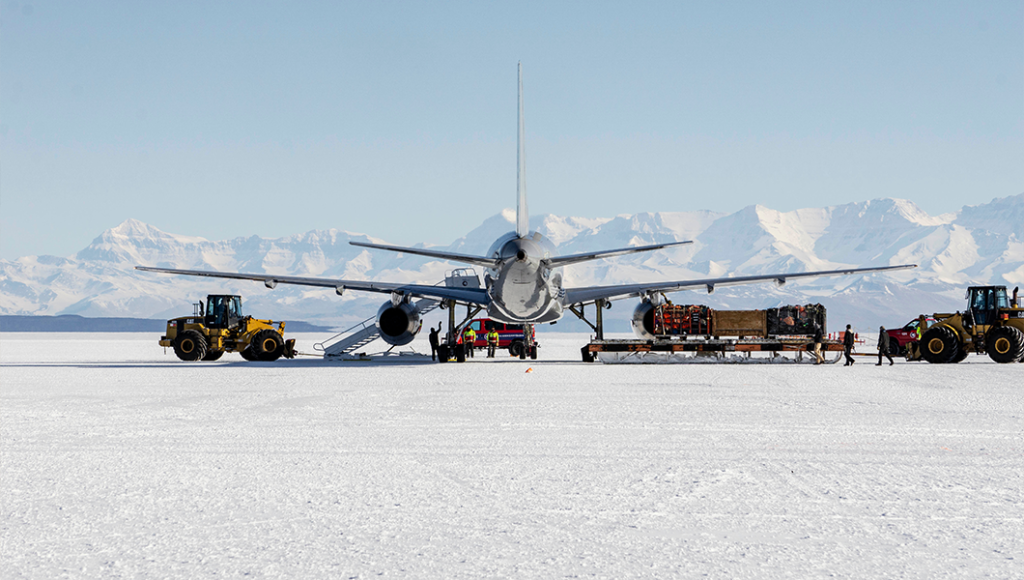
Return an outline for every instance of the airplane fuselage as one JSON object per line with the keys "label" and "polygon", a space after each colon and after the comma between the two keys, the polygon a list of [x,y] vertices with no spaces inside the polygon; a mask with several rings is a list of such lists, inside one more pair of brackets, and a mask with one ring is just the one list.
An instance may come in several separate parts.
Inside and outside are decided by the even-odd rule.
{"label": "airplane fuselage", "polygon": [[564,295],[561,274],[556,272],[544,261],[554,256],[554,246],[538,232],[530,232],[525,238],[511,232],[496,240],[486,255],[499,261],[485,273],[486,290],[490,299],[487,309],[488,315],[491,319],[514,324],[531,324],[551,322],[560,319],[564,311],[561,299]]}

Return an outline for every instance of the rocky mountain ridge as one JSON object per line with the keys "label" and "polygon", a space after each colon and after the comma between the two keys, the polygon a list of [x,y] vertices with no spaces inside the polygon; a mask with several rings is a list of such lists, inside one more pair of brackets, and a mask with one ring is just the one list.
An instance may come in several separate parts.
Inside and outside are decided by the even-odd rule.
{"label": "rocky mountain ridge", "polygon": [[[563,270],[566,287],[630,282],[915,263],[919,269],[889,274],[816,279],[784,286],[760,285],[723,289],[710,296],[692,291],[669,295],[676,302],[735,308],[760,308],[787,303],[822,302],[829,307],[832,326],[838,328],[836,318],[866,327],[901,323],[920,312],[962,309],[963,288],[971,284],[1024,285],[1024,193],[932,217],[907,200],[884,199],[783,212],[756,204],[727,215],[708,211],[645,213],[604,218],[582,218],[547,215],[534,216],[530,225],[552,240],[562,254],[668,241],[693,240],[693,244],[667,250],[576,265]],[[208,293],[227,292],[244,295],[248,312],[264,317],[308,320],[337,327],[370,316],[386,297],[351,291],[339,299],[331,289],[280,286],[272,291],[257,283],[169,276],[134,271],[136,265],[322,277],[435,283],[457,264],[354,247],[348,241],[387,241],[337,229],[317,230],[277,239],[254,236],[216,241],[177,235],[130,218],[99,236],[73,257],[35,256],[0,261],[0,314],[159,318],[181,315],[191,302]],[[495,238],[513,228],[514,211],[504,210],[443,249],[465,253],[484,254]],[[624,304],[609,314],[621,327],[633,306]],[[560,329],[575,329],[568,319]]]}

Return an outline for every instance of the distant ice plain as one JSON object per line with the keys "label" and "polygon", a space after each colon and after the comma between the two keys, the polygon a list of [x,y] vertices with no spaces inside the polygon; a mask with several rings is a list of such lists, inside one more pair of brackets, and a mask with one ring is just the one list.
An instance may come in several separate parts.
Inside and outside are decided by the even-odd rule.
{"label": "distant ice plain", "polygon": [[[196,578],[200,577],[407,578],[649,578],[709,576],[715,578],[1024,578],[1024,365],[996,365],[979,356],[955,366],[902,363],[878,368],[866,357],[850,369],[837,365],[606,365],[577,363],[585,335],[542,333],[541,361],[501,360],[494,364],[409,365],[329,364],[310,359],[250,364],[231,354],[217,363],[183,364],[147,334],[5,334],[0,337],[0,452],[3,578]],[[316,336],[300,335],[300,349],[308,352]]]}

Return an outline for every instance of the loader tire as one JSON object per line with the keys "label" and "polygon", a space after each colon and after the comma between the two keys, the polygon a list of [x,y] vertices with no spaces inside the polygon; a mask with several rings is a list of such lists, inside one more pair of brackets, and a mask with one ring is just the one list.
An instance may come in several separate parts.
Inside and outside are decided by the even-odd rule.
{"label": "loader tire", "polygon": [[954,330],[946,326],[936,326],[926,331],[922,337],[921,344],[922,357],[930,363],[937,364],[943,364],[955,362],[961,350],[961,345],[959,339]]}
{"label": "loader tire", "polygon": [[250,347],[247,347],[241,351],[240,350],[240,354],[244,360],[249,361],[257,361],[259,360],[258,356],[254,353]]}
{"label": "loader tire", "polygon": [[206,355],[201,359],[204,361],[215,361],[219,359],[223,356],[224,352],[223,350],[208,350]]}
{"label": "loader tire", "polygon": [[187,361],[195,361],[203,359],[207,354],[208,344],[204,336],[200,333],[194,330],[186,330],[179,335],[175,340],[173,347],[175,354],[180,360]]}
{"label": "loader tire", "polygon": [[1008,327],[1000,327],[992,330],[986,338],[987,350],[989,355],[992,360],[998,363],[1009,363],[1019,361],[1024,354],[1024,335],[1018,328]]}
{"label": "loader tire", "polygon": [[284,353],[284,340],[278,332],[270,329],[265,329],[256,333],[249,346],[257,356],[259,360],[268,362],[277,360]]}

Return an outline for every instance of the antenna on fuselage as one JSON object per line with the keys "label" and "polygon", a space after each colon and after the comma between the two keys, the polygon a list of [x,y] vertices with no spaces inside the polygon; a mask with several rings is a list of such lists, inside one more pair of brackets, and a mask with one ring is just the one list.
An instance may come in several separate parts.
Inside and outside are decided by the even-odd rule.
{"label": "antenna on fuselage", "polygon": [[527,237],[529,230],[529,215],[527,205],[525,169],[526,158],[525,153],[525,140],[524,136],[525,128],[523,97],[522,66],[520,61],[518,67],[518,123],[517,146],[517,163],[518,167],[517,182],[517,205],[516,234],[521,238]]}

